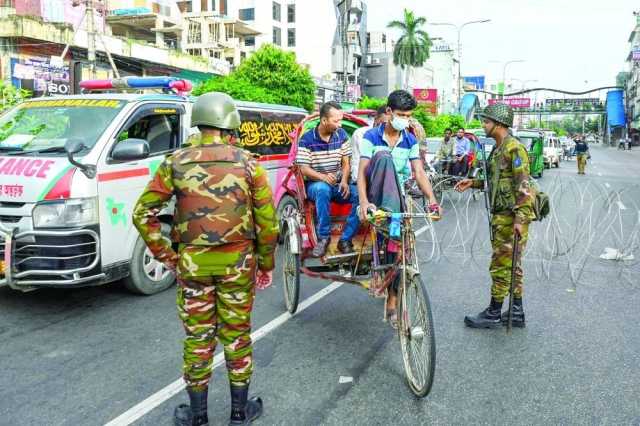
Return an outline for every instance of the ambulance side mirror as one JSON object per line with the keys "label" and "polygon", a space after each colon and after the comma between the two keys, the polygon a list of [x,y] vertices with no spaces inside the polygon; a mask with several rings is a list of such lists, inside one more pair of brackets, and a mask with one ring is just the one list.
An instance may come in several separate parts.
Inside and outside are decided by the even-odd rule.
{"label": "ambulance side mirror", "polygon": [[72,138],[66,141],[64,148],[67,153],[67,157],[70,163],[75,166],[79,168],[89,179],[93,179],[96,174],[96,166],[88,164],[83,164],[79,162],[74,159],[74,155],[79,153],[87,148],[84,144],[83,140],[79,138]]}
{"label": "ambulance side mirror", "polygon": [[148,142],[143,139],[131,138],[118,142],[115,146],[110,156],[115,160],[120,161],[128,161],[145,159],[149,156],[150,150]]}

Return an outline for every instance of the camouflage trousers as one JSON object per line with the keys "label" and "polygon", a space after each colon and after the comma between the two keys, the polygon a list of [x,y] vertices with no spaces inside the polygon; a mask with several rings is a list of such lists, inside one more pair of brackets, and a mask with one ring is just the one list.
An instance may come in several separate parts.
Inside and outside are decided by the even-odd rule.
{"label": "camouflage trousers", "polygon": [[584,175],[587,162],[587,154],[578,154],[577,157],[578,172]]}
{"label": "camouflage trousers", "polygon": [[183,367],[184,379],[188,387],[197,390],[201,390],[207,387],[212,373],[212,364],[217,338],[224,346],[224,353],[229,381],[234,385],[241,386],[249,384],[253,368],[251,332],[251,314],[254,298],[254,267],[246,270],[236,269],[233,274],[203,277],[178,277],[178,291],[177,300],[178,312],[187,335],[184,341],[184,363]]}
{"label": "camouflage trousers", "polygon": [[[496,224],[494,220],[492,227],[494,238],[492,245],[492,257],[490,267],[490,273],[492,280],[491,295],[496,301],[500,302],[509,296],[512,268],[514,232],[512,223],[502,224]],[[523,281],[522,256],[525,249],[528,238],[528,225],[524,225],[523,230],[523,234],[520,239],[518,261],[516,267],[516,279],[514,285],[514,295],[518,298],[522,298],[523,292]]]}

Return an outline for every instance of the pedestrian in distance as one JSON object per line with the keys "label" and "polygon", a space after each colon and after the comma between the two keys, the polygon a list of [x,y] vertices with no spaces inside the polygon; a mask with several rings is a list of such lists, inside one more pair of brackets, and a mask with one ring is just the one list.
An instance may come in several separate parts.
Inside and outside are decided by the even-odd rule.
{"label": "pedestrian in distance", "polygon": [[588,158],[589,154],[589,148],[585,140],[582,136],[578,135],[575,139],[575,149],[577,157],[578,174],[585,175],[585,171]]}
{"label": "pedestrian in distance", "polygon": [[[200,128],[200,135],[194,135],[185,146],[166,158],[136,204],[133,215],[133,221],[141,236],[157,260],[176,272],[178,281],[177,298],[178,313],[185,329],[183,373],[190,404],[181,404],[175,409],[174,422],[176,426],[208,426],[207,399],[216,339],[223,344],[231,396],[231,413],[229,425],[247,425],[262,414],[263,406],[261,398],[247,399],[253,367],[251,332],[251,316],[256,288],[266,288],[271,284],[278,227],[271,191],[265,171],[248,152],[229,144],[240,125],[240,117],[232,98],[223,93],[209,93],[199,97],[193,106],[191,126]],[[178,244],[177,254],[169,240],[162,235],[160,215],[175,196],[176,202],[172,233],[173,240]]]}
{"label": "pedestrian in distance", "polygon": [[[492,256],[490,266],[490,273],[492,280],[490,305],[476,316],[465,316],[464,323],[471,328],[495,328],[507,323],[508,312],[500,314],[503,302],[513,287],[513,327],[525,327],[525,319],[523,305],[523,273],[520,256],[516,256],[516,265],[513,264],[514,242],[518,242],[517,253],[523,253],[527,242],[529,224],[535,217],[533,208],[535,195],[530,185],[529,164],[528,154],[524,146],[508,132],[513,123],[513,111],[510,106],[499,103],[487,107],[479,115],[483,122],[483,127],[487,137],[496,139],[496,146],[487,162],[490,200],[492,247]],[[484,184],[481,179],[463,179],[455,188],[459,193],[471,188],[482,189]]]}

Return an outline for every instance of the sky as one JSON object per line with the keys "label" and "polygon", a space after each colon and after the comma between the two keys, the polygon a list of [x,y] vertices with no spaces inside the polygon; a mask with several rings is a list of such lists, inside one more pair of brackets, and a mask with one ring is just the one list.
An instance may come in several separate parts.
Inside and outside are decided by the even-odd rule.
{"label": "sky", "polygon": [[[461,32],[462,54],[462,76],[485,75],[492,81],[502,80],[504,61],[521,60],[527,61],[508,65],[506,79],[539,80],[527,83],[528,88],[541,86],[576,91],[602,86],[615,85],[615,78],[618,72],[627,70],[626,58],[630,50],[628,38],[635,25],[634,10],[640,11],[640,0],[420,0],[368,0],[368,31],[385,30],[386,24],[393,19],[402,20],[404,7],[412,10],[419,16],[426,17],[428,23],[449,22],[458,25],[468,21],[490,19],[490,23],[468,25]],[[444,26],[432,26],[427,24],[426,30],[431,37],[442,37],[454,47],[457,39],[456,28]],[[520,88],[522,83],[516,81],[513,86]]]}

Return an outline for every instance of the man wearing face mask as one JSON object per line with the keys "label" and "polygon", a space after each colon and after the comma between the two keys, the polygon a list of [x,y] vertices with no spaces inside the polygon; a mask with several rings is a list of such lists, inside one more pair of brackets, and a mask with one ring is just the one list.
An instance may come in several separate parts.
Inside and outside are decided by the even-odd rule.
{"label": "man wearing face mask", "polygon": [[342,235],[337,246],[338,250],[342,253],[350,253],[354,251],[352,240],[359,227],[359,219],[357,215],[358,195],[356,187],[349,184],[350,170],[351,144],[347,133],[341,126],[343,115],[340,105],[334,102],[327,102],[320,107],[320,122],[317,127],[306,132],[300,140],[296,160],[306,181],[306,193],[308,198],[315,202],[318,241],[312,252],[312,256],[321,257],[325,255],[330,242],[331,221],[330,216],[330,202],[336,202],[342,204],[351,204],[352,208]]}
{"label": "man wearing face mask", "polygon": [[[417,105],[415,98],[407,91],[399,90],[391,93],[388,98],[387,109],[388,122],[370,130],[365,135],[360,146],[361,152],[358,179],[358,188],[360,203],[360,210],[363,220],[368,210],[382,208],[395,212],[404,211],[403,189],[406,181],[411,178],[412,172],[421,191],[428,198],[430,210],[439,211],[439,207],[426,174],[419,152],[419,144],[416,138],[408,129],[413,112]],[[397,319],[395,310],[397,290],[397,280],[389,289],[386,311],[391,324],[395,326]]]}
{"label": "man wearing face mask", "polygon": [[[513,123],[513,109],[505,104],[498,103],[487,107],[480,115],[486,135],[495,139],[496,144],[488,160],[488,178],[491,182],[490,189],[491,226],[493,235],[492,246],[493,252],[490,267],[492,281],[490,305],[476,316],[466,316],[464,320],[466,325],[473,328],[496,328],[507,321],[508,312],[500,314],[504,299],[509,295],[512,273],[514,233],[519,235],[518,253],[524,252],[528,236],[528,225],[535,217],[533,209],[535,195],[530,186],[529,163],[528,153],[523,145],[508,132]],[[525,327],[525,319],[522,302],[523,290],[523,271],[521,265],[521,259],[517,259],[514,284],[513,327]],[[462,192],[470,188],[483,189],[483,181],[479,179],[464,179],[456,187],[457,191]]]}

